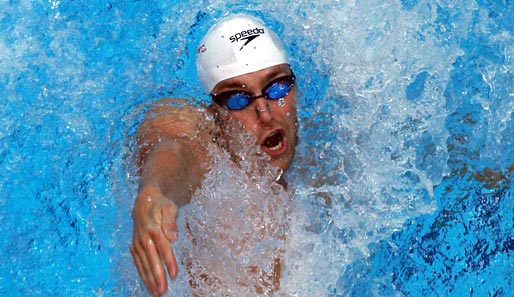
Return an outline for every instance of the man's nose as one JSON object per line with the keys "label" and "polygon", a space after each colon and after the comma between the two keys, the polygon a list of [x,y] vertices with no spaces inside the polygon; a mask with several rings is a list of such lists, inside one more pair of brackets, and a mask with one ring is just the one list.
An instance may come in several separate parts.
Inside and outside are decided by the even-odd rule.
{"label": "man's nose", "polygon": [[261,122],[267,123],[271,121],[273,117],[270,109],[268,100],[264,98],[257,98],[255,101],[255,108],[257,115],[257,116]]}

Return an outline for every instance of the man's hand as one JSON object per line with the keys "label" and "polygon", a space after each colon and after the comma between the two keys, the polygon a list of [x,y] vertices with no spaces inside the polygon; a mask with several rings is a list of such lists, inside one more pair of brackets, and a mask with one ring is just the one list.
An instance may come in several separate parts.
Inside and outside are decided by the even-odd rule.
{"label": "man's hand", "polygon": [[136,200],[132,214],[134,222],[134,227],[132,243],[130,249],[134,262],[143,281],[149,292],[154,296],[159,296],[167,291],[167,281],[163,264],[165,264],[171,278],[176,278],[178,269],[176,259],[171,244],[177,239],[178,233],[176,224],[177,206],[171,200],[164,197],[158,189],[141,189]]}
{"label": "man's hand", "polygon": [[152,295],[158,296],[166,292],[167,288],[166,268],[171,279],[177,276],[177,263],[171,244],[177,239],[178,233],[176,223],[178,208],[188,203],[194,192],[201,184],[209,159],[206,146],[212,140],[211,129],[212,123],[206,121],[205,110],[193,106],[186,105],[184,100],[176,99],[163,99],[155,104],[149,111],[138,129],[137,138],[138,171],[140,175],[138,195],[132,213],[134,224],[133,238],[130,250],[139,273],[146,287]]}

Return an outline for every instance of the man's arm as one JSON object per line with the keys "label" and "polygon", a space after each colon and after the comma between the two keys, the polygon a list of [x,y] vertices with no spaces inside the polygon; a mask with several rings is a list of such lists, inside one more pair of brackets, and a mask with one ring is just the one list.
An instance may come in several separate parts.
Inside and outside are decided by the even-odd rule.
{"label": "man's arm", "polygon": [[178,207],[188,203],[193,193],[200,185],[206,168],[207,161],[205,145],[206,137],[197,124],[204,119],[199,110],[189,106],[179,107],[171,105],[171,101],[161,101],[150,110],[148,118],[139,126],[138,135],[140,166],[140,180],[138,193],[133,211],[134,228],[131,252],[141,278],[152,295],[157,296],[166,292],[167,284],[163,261],[171,278],[175,278],[177,274],[177,265],[171,244],[178,236],[175,219],[178,211]]}

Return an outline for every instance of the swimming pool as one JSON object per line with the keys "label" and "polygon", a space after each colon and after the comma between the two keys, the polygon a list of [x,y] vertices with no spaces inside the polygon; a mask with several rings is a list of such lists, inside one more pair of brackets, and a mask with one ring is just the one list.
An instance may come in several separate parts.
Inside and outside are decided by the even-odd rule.
{"label": "swimming pool", "polygon": [[291,295],[416,296],[510,296],[514,290],[514,206],[513,199],[514,79],[513,4],[508,1],[328,1],[284,3],[276,1],[226,2],[168,1],[0,1],[0,89],[2,109],[0,164],[0,217],[2,222],[0,296],[44,295],[69,296],[139,295],[144,292],[128,252],[131,233],[130,213],[137,182],[130,160],[134,144],[132,136],[148,104],[161,97],[175,96],[208,101],[195,77],[194,56],[197,42],[213,20],[228,12],[250,11],[272,24],[287,46],[300,86],[300,138],[298,157],[288,178],[293,182],[299,215],[293,229],[294,253],[290,254],[291,272],[284,284]]}

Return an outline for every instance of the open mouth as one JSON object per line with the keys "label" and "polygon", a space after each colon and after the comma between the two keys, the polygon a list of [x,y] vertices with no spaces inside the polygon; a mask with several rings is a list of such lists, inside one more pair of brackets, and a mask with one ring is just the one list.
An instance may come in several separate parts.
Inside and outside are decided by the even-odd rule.
{"label": "open mouth", "polygon": [[286,143],[283,134],[283,132],[279,130],[275,130],[267,136],[264,140],[262,144],[262,146],[265,152],[272,156],[276,156],[280,155],[284,152],[286,147]]}

